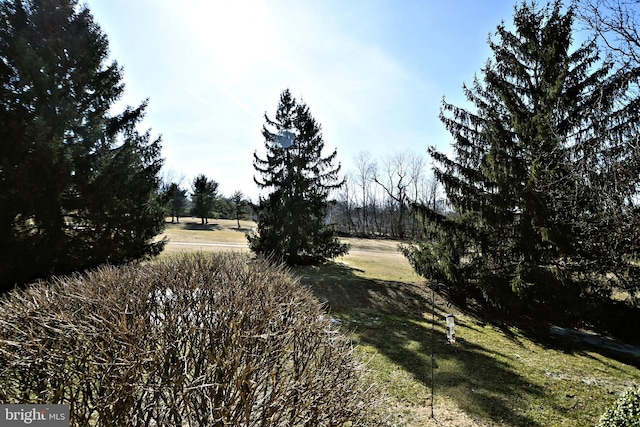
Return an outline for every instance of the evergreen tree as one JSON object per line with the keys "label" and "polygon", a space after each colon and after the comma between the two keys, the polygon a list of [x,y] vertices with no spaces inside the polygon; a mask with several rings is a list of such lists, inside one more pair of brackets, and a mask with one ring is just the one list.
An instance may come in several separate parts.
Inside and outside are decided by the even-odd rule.
{"label": "evergreen tree", "polygon": [[219,197],[216,201],[214,206],[214,210],[218,218],[231,219],[235,219],[235,207],[234,203],[231,198],[223,197]]}
{"label": "evergreen tree", "polygon": [[184,213],[187,206],[188,198],[186,189],[182,189],[176,182],[171,182],[165,189],[164,199],[173,224],[175,216],[175,222],[179,223],[179,219]]}
{"label": "evergreen tree", "polygon": [[448,283],[459,297],[479,289],[487,301],[507,311],[547,302],[549,306],[568,308],[587,294],[606,295],[611,288],[637,286],[638,267],[629,261],[638,249],[638,224],[637,190],[640,179],[638,157],[634,142],[638,135],[637,101],[622,102],[635,77],[628,73],[612,73],[610,65],[599,60],[595,42],[587,42],[571,50],[574,12],[571,8],[563,13],[560,0],[543,8],[525,3],[516,8],[513,33],[500,24],[497,31],[498,41],[490,40],[493,57],[483,69],[484,81],[475,78],[472,88],[464,87],[467,98],[476,108],[474,112],[443,102],[441,119],[454,138],[453,159],[431,147],[429,151],[436,163],[435,176],[443,186],[453,212],[443,215],[425,206],[417,206],[424,219],[427,241],[403,248],[403,252],[421,275]]}
{"label": "evergreen tree", "polygon": [[80,6],[76,0],[1,0],[0,5],[0,205],[0,286],[7,287],[39,277],[70,272],[106,262],[119,263],[159,253],[165,243],[152,240],[162,229],[164,221],[159,195],[160,141],[150,139],[149,133],[139,134],[135,127],[143,119],[146,102],[137,108],[128,108],[119,115],[111,115],[110,108],[123,92],[122,71],[115,62],[108,63],[108,41],[85,6]]}
{"label": "evergreen tree", "polygon": [[249,245],[254,252],[275,256],[291,264],[314,263],[345,254],[349,246],[340,243],[332,226],[325,223],[329,203],[328,199],[330,191],[340,187],[343,182],[339,179],[340,165],[334,165],[337,154],[336,150],[326,157],[322,155],[324,144],[320,126],[312,116],[306,104],[295,100],[287,88],[281,95],[274,121],[266,115],[262,133],[265,140],[266,158],[262,159],[254,152],[254,167],[262,178],[253,178],[259,188],[271,190],[267,197],[260,197],[258,208],[258,233],[248,235]]}
{"label": "evergreen tree", "polygon": [[214,180],[210,180],[203,174],[199,174],[194,180],[192,184],[192,206],[193,214],[201,218],[201,224],[208,224],[208,218],[211,214],[214,208],[216,202],[217,196],[218,183]]}

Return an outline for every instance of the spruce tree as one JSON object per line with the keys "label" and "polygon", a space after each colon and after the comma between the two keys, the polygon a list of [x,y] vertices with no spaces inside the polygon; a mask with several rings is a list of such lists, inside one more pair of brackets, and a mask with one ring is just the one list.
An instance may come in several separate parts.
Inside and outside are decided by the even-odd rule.
{"label": "spruce tree", "polygon": [[200,174],[192,181],[192,211],[194,215],[201,218],[201,224],[208,224],[208,219],[212,212],[217,198],[218,183],[213,180],[209,180],[204,174]]}
{"label": "spruce tree", "polygon": [[107,38],[94,21],[88,9],[74,0],[2,0],[0,4],[0,204],[0,285],[6,288],[38,277],[66,273],[106,262],[118,263],[158,254],[165,243],[152,241],[164,226],[164,214],[159,198],[160,140],[151,140],[149,133],[139,134],[137,127],[144,115],[146,102],[136,108],[127,108],[120,114],[111,114],[110,108],[123,92],[122,69],[114,62],[109,62]]}
{"label": "spruce tree", "polygon": [[262,159],[254,152],[254,167],[261,177],[254,179],[259,188],[271,191],[266,198],[261,196],[257,207],[258,219],[258,233],[248,235],[249,244],[253,251],[280,259],[291,264],[316,263],[345,254],[349,247],[339,241],[332,226],[326,223],[330,192],[340,187],[343,182],[339,177],[340,165],[335,165],[337,150],[323,158],[324,143],[320,126],[312,116],[307,105],[296,100],[288,89],[282,92],[274,121],[265,114],[266,123],[262,132],[265,142],[266,158]]}
{"label": "spruce tree", "polygon": [[595,43],[591,40],[572,49],[573,8],[563,12],[560,0],[541,8],[524,2],[515,11],[513,33],[500,24],[495,39],[489,41],[493,57],[482,70],[483,79],[475,78],[472,87],[463,87],[468,101],[475,106],[475,112],[442,101],[441,120],[454,138],[452,157],[431,147],[429,151],[436,164],[434,173],[446,192],[451,211],[444,215],[423,206],[415,206],[424,218],[426,241],[402,249],[419,274],[450,284],[454,294],[463,298],[478,289],[486,301],[506,311],[542,305],[569,308],[588,294],[605,296],[613,286],[624,287],[637,283],[638,269],[629,259],[638,249],[637,189],[639,182],[638,155],[634,145],[637,138],[637,101],[623,102],[624,97],[635,77],[629,73],[612,73],[610,65],[600,60]]}
{"label": "spruce tree", "polygon": [[172,182],[164,185],[163,196],[163,200],[166,211],[171,217],[171,222],[174,223],[174,217],[176,223],[179,223],[179,218],[183,215],[188,203],[187,190],[181,188],[179,184],[174,182]]}

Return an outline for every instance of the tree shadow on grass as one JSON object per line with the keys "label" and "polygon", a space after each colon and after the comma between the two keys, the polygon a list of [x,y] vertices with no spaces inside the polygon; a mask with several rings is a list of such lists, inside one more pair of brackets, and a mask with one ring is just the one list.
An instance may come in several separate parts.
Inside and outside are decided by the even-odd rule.
{"label": "tree shadow on grass", "polygon": [[420,313],[425,309],[424,300],[425,296],[423,286],[391,281],[373,280],[359,277],[353,273],[357,270],[340,263],[329,263],[319,266],[310,266],[294,267],[293,272],[302,277],[303,284],[310,286],[318,299],[329,306],[332,311],[352,310],[352,309],[375,313]]}
{"label": "tree shadow on grass", "polygon": [[501,361],[486,348],[474,343],[459,340],[455,346],[446,345],[442,328],[436,328],[434,337],[428,325],[403,322],[393,319],[386,319],[375,327],[364,326],[358,329],[358,335],[361,343],[372,345],[427,387],[431,387],[431,367],[430,362],[431,348],[434,352],[434,387],[436,396],[446,396],[455,401],[461,410],[472,417],[515,426],[539,426],[537,422],[518,410],[519,405],[541,395],[542,391],[539,386],[531,384],[509,366]]}
{"label": "tree shadow on grass", "polygon": [[[446,345],[442,323],[447,310],[446,301],[438,297],[432,310],[432,291],[424,285],[367,279],[356,276],[349,267],[337,264],[330,264],[319,267],[295,268],[294,272],[302,276],[302,282],[310,287],[319,300],[327,303],[330,310],[345,319],[347,328],[356,330],[357,340],[362,344],[372,346],[428,389],[431,385],[431,355],[432,349],[437,366],[434,372],[435,396],[444,395],[453,399],[464,412],[473,417],[499,423],[521,426],[539,426],[537,422],[518,410],[518,402],[525,402],[543,393],[540,388],[529,383],[509,366],[496,359],[489,350],[477,344],[463,341],[454,346]],[[432,313],[438,321],[434,336],[430,323]],[[422,402],[429,402],[430,396],[423,396]]]}
{"label": "tree shadow on grass", "polygon": [[218,230],[222,230],[224,228],[223,227],[216,223],[200,224],[201,223],[189,222],[191,223],[186,223],[183,225],[183,229],[188,230],[212,231]]}

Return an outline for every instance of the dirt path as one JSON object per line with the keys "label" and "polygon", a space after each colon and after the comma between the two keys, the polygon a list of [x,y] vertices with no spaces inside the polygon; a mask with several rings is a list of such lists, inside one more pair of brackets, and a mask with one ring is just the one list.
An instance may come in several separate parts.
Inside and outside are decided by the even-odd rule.
{"label": "dirt path", "polygon": [[234,243],[212,242],[208,243],[192,242],[180,242],[168,241],[166,245],[173,246],[171,245],[182,246],[193,246],[200,247],[198,246],[213,247],[222,247],[243,248],[248,248],[248,244],[244,243]]}
{"label": "dirt path", "polygon": [[[217,247],[240,248],[244,248],[248,249],[248,243],[236,243],[214,242],[180,242],[168,240],[167,245],[172,246],[200,247]],[[349,253],[374,253],[381,254],[379,253],[392,254],[401,254],[397,251],[395,251],[384,249],[377,250],[359,249],[350,249]]]}
{"label": "dirt path", "polygon": [[552,326],[550,330],[552,335],[566,337],[574,341],[586,343],[595,346],[604,348],[611,351],[628,354],[636,357],[640,357],[640,347],[622,343],[595,333],[573,329],[564,328],[556,326]]}

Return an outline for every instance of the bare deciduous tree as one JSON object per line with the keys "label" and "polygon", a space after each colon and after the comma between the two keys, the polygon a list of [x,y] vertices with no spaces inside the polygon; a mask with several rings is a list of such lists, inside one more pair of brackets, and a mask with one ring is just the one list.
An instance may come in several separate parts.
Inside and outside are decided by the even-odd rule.
{"label": "bare deciduous tree", "polygon": [[338,200],[342,207],[342,220],[343,226],[346,222],[346,231],[349,235],[353,232],[354,220],[353,222],[354,195],[354,180],[351,173],[347,173],[345,177],[343,186],[338,191]]}
{"label": "bare deciduous tree", "polygon": [[375,179],[377,172],[377,164],[375,160],[369,152],[364,151],[358,153],[355,157],[355,164],[356,168],[355,181],[359,187],[360,193],[360,201],[362,220],[362,225],[361,232],[365,235],[370,232],[369,219],[369,206],[373,199],[372,191],[371,187]]}
{"label": "bare deciduous tree", "polygon": [[580,18],[597,36],[606,46],[610,53],[612,59],[624,68],[637,68],[640,64],[640,35],[638,31],[638,23],[640,8],[640,1],[636,0],[575,0],[574,5],[578,8]]}

